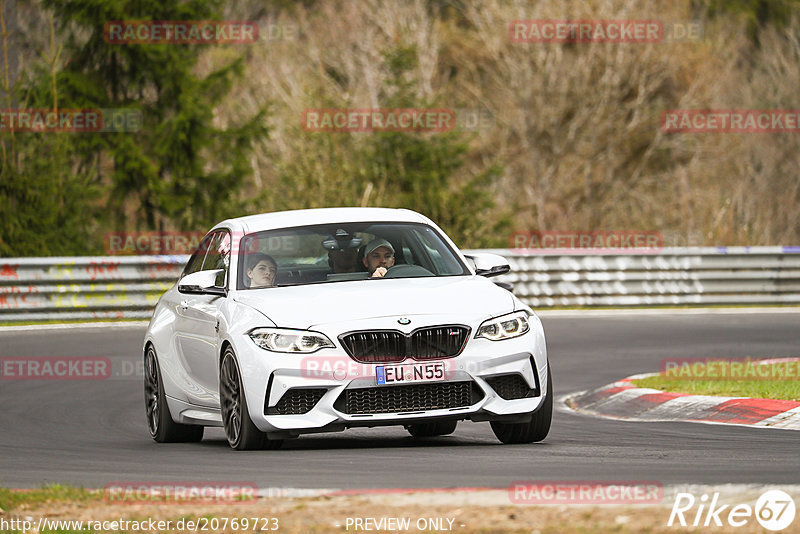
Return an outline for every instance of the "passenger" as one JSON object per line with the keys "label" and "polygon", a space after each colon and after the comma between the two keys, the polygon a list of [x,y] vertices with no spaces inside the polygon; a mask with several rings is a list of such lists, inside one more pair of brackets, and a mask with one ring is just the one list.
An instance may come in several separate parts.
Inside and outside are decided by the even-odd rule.
{"label": "passenger", "polygon": [[277,270],[277,262],[270,256],[263,253],[255,253],[247,256],[246,261],[246,275],[249,280],[249,288],[259,288],[274,287]]}
{"label": "passenger", "polygon": [[363,262],[371,277],[383,277],[389,268],[395,264],[394,249],[390,242],[384,239],[378,238],[370,242],[365,248]]}

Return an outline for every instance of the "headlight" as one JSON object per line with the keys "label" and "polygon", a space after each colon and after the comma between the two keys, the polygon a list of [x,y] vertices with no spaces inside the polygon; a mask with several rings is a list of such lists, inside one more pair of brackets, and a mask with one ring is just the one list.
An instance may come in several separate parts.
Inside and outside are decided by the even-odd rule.
{"label": "headlight", "polygon": [[275,328],[256,328],[249,333],[250,338],[260,347],[263,349],[275,352],[292,353],[311,353],[323,348],[334,348],[333,343],[323,334],[310,331]]}
{"label": "headlight", "polygon": [[494,341],[508,339],[520,336],[529,331],[528,315],[525,311],[521,311],[484,321],[478,329],[475,338],[482,337]]}

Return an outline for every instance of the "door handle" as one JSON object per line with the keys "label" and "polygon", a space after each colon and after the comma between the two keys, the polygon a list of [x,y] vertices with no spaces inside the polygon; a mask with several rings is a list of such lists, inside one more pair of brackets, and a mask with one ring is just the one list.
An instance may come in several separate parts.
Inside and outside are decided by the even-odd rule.
{"label": "door handle", "polygon": [[189,305],[189,304],[188,300],[182,300],[180,303],[180,308],[185,311],[186,310],[188,309]]}

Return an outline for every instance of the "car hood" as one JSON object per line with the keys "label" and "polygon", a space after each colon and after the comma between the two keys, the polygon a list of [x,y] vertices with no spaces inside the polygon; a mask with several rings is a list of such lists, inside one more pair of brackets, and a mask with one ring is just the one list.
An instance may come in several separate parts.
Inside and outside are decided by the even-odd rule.
{"label": "car hood", "polygon": [[246,290],[238,292],[233,300],[247,305],[263,313],[279,327],[305,329],[318,325],[392,316],[443,315],[462,321],[478,320],[513,311],[514,303],[512,295],[485,278],[477,276],[465,277],[450,277],[393,279],[336,282],[299,286]]}

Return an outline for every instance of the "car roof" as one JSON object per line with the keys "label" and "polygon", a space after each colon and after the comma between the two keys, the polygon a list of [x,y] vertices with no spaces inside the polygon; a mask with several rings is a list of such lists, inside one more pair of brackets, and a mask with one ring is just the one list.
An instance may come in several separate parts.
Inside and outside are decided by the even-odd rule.
{"label": "car roof", "polygon": [[382,222],[404,222],[431,223],[428,218],[416,212],[406,209],[363,207],[342,207],[338,208],[324,208],[284,211],[252,215],[225,220],[214,227],[239,227],[244,233],[248,233],[280,228],[331,223],[340,223],[369,221]]}

